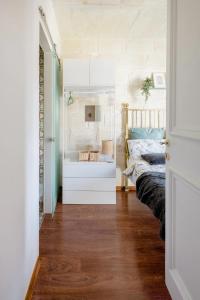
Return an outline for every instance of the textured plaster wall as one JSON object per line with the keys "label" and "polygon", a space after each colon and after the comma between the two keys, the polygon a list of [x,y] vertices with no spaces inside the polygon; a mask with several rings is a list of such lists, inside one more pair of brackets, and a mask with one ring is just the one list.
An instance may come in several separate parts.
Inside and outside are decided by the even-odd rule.
{"label": "textured plaster wall", "polygon": [[113,7],[71,6],[62,6],[61,3],[55,7],[58,24],[62,39],[62,54],[63,58],[87,58],[93,56],[114,59],[116,64],[116,126],[117,148],[118,184],[121,185],[121,171],[124,167],[124,151],[122,125],[121,106],[122,102],[128,102],[131,107],[144,108],[165,108],[166,90],[152,90],[151,96],[146,104],[140,90],[142,82],[146,76],[150,76],[154,72],[166,72],[166,0],[152,1],[132,1],[130,6]]}
{"label": "textured plaster wall", "polygon": [[151,75],[152,72],[165,72],[166,68],[166,38],[161,38],[157,39],[153,38],[144,39],[141,37],[129,41],[121,39],[102,39],[97,41],[93,39],[87,40],[82,39],[66,40],[64,45],[63,52],[64,58],[81,58],[89,57],[91,53],[98,53],[99,58],[100,57],[114,58],[116,63],[116,126],[117,148],[118,184],[119,186],[121,183],[121,171],[124,167],[124,151],[122,125],[121,106],[123,102],[129,103],[131,107],[146,108],[164,108],[165,106],[166,90],[152,90],[151,95],[146,104],[140,90],[142,81],[147,76]]}

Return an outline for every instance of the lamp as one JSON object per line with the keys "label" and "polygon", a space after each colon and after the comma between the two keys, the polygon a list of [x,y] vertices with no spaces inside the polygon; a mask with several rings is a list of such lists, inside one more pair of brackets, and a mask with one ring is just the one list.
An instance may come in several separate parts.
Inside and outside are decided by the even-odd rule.
{"label": "lamp", "polygon": [[113,141],[111,140],[102,140],[102,154],[107,155],[111,157],[113,156]]}

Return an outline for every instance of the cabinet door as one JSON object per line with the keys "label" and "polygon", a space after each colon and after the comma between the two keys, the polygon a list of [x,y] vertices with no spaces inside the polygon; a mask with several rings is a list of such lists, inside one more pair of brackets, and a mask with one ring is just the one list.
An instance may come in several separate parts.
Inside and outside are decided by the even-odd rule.
{"label": "cabinet door", "polygon": [[116,178],[84,178],[86,177],[78,178],[69,178],[65,177],[64,179],[63,177],[63,191],[96,191],[103,192],[103,191],[107,192],[112,191],[113,193],[116,189]]}
{"label": "cabinet door", "polygon": [[90,66],[89,60],[77,59],[66,59],[65,61],[64,59],[63,70],[63,76],[64,86],[69,86],[73,87],[74,86],[79,87],[83,87],[87,86],[88,87],[90,82],[89,77],[89,64]]}
{"label": "cabinet door", "polygon": [[101,59],[97,58],[98,59],[92,59],[90,63],[90,85],[93,86],[114,86],[115,84],[115,72],[114,63],[110,60]]}

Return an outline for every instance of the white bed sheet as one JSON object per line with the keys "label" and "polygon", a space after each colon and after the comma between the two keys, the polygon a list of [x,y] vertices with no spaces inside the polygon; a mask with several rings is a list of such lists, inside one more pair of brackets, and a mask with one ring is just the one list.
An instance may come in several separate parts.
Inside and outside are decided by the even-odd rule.
{"label": "white bed sheet", "polygon": [[149,171],[150,172],[165,172],[165,165],[150,165],[149,163],[142,159],[141,155],[143,154],[152,153],[165,153],[166,149],[165,145],[162,145],[162,140],[142,139],[139,139],[135,140],[127,140],[130,157],[127,163],[127,169],[122,173],[125,175],[129,177],[134,184],[135,184],[138,177],[144,173]]}
{"label": "white bed sheet", "polygon": [[158,165],[151,165],[147,162],[145,160],[141,159],[134,160],[130,158],[127,163],[128,167],[127,168],[123,173],[130,178],[133,183],[135,184],[140,175],[141,175],[146,172],[159,172],[164,173],[165,171],[165,166],[164,164]]}

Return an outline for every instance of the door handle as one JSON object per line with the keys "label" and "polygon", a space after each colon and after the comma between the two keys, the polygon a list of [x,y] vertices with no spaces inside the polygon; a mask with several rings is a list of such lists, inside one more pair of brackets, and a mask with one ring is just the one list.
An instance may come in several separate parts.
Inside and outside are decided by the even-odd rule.
{"label": "door handle", "polygon": [[166,152],[165,155],[165,159],[169,161],[170,159],[170,154]]}
{"label": "door handle", "polygon": [[49,137],[51,138],[47,138],[47,141],[52,143],[55,142],[55,138],[53,137]]}
{"label": "door handle", "polygon": [[167,139],[164,140],[159,143],[162,145],[169,145],[169,140]]}

